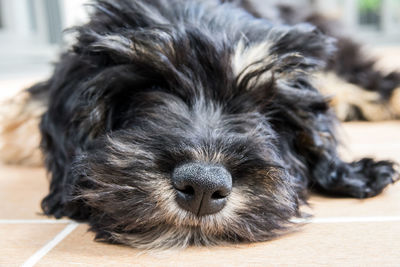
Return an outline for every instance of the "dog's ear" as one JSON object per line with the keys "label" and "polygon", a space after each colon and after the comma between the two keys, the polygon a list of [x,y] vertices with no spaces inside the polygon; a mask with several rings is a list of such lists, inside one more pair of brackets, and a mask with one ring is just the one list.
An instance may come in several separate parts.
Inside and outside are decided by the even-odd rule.
{"label": "dog's ear", "polygon": [[[293,109],[316,111],[324,111],[328,109],[327,99],[320,94],[313,86],[308,74],[324,67],[334,50],[334,40],[324,35],[313,26],[308,24],[303,24],[295,26],[272,27],[263,39],[254,41],[243,39],[237,44],[232,60],[232,68],[235,76],[239,94],[252,95],[256,99],[259,106],[268,106],[268,110],[274,109],[279,111],[280,116],[292,121],[303,121],[297,115],[302,114]],[[280,112],[283,110],[288,113]],[[272,100],[279,99],[279,101]]]}
{"label": "dog's ear", "polygon": [[313,71],[324,67],[335,51],[335,39],[324,35],[314,26],[307,24],[300,24],[293,26],[272,27],[265,31],[265,35],[255,40],[250,40],[246,38],[242,38],[235,47],[232,59],[232,69],[237,78],[238,82],[242,84],[241,87],[246,88],[255,87],[256,85],[270,83],[272,78],[280,80],[292,78],[301,73]]}
{"label": "dog's ear", "polygon": [[281,55],[291,53],[297,53],[304,57],[305,57],[320,61],[319,63],[322,64],[326,62],[332,56],[336,49],[335,45],[336,41],[334,38],[326,36],[313,25],[306,23],[302,23],[294,26],[287,26],[277,30],[273,29],[270,34],[273,41],[274,41],[269,53]]}

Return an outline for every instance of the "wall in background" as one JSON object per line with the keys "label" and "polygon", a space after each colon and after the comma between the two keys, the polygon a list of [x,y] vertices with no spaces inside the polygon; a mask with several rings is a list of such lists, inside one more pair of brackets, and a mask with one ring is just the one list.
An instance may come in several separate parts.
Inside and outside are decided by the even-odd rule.
{"label": "wall in background", "polygon": [[37,71],[41,72],[46,71],[50,68],[50,62],[54,61],[66,40],[63,33],[64,28],[84,22],[86,17],[86,14],[83,0],[0,0],[0,76],[5,73],[26,72]]}
{"label": "wall in background", "polygon": [[398,44],[400,41],[400,0],[314,0],[313,3],[320,11],[326,14],[330,17],[340,20],[344,26],[345,30],[354,37],[369,44]]}
{"label": "wall in background", "polygon": [[[43,67],[49,69],[49,62],[55,59],[63,43],[72,41],[72,36],[68,37],[63,36],[62,29],[84,22],[87,18],[85,4],[89,0],[0,0],[0,75],[9,72],[37,70]],[[313,6],[330,17],[340,20],[349,34],[369,44],[400,44],[400,0],[268,0],[251,0],[258,4],[262,9],[267,1],[279,3],[290,3],[304,7]]]}

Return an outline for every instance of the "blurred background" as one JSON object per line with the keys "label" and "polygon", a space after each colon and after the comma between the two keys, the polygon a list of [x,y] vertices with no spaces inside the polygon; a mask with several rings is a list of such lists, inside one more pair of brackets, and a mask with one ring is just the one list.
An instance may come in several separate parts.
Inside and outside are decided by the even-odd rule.
{"label": "blurred background", "polygon": [[[59,51],[67,40],[61,31],[66,28],[84,22],[86,18],[87,0],[0,0],[0,80],[29,75],[43,75],[51,70],[50,62],[55,60]],[[288,0],[279,2],[293,3],[304,6],[310,4],[329,17],[338,19],[349,34],[355,38],[370,46],[393,46],[400,45],[400,0]],[[262,9],[266,2],[276,0],[255,0]]]}

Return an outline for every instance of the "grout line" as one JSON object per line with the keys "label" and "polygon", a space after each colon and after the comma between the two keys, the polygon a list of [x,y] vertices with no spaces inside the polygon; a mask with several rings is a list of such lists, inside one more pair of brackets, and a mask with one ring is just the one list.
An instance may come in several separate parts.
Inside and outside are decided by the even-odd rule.
{"label": "grout line", "polygon": [[74,231],[79,224],[74,222],[69,224],[62,230],[62,231],[57,234],[54,238],[41,248],[21,265],[23,267],[29,267],[33,266],[50,251],[56,246],[66,237],[73,231]]}
{"label": "grout line", "polygon": [[324,218],[302,219],[295,219],[291,220],[292,222],[297,223],[317,223],[315,224],[322,223],[348,223],[369,222],[395,222],[400,221],[400,216],[370,216],[366,217],[330,217]]}
{"label": "grout line", "polygon": [[[340,223],[363,222],[393,222],[400,221],[400,216],[366,216],[364,217],[328,217],[322,218],[300,219],[294,219],[290,221],[297,223]],[[46,219],[43,220],[39,219],[30,219],[26,220],[22,219],[0,219],[0,224],[69,224],[73,223],[80,224],[72,220],[62,219],[58,220]]]}
{"label": "grout line", "polygon": [[45,219],[30,219],[26,220],[20,219],[0,219],[0,224],[63,224],[70,223],[74,222],[72,220],[68,220],[62,219],[63,220]]}
{"label": "grout line", "polygon": [[377,143],[377,144],[358,143],[353,143],[347,146],[351,148],[349,149],[360,148],[367,148],[374,149],[372,148],[379,149],[384,149],[395,150],[400,148],[400,143],[396,143],[392,144],[389,143],[385,144],[386,143],[381,144]]}

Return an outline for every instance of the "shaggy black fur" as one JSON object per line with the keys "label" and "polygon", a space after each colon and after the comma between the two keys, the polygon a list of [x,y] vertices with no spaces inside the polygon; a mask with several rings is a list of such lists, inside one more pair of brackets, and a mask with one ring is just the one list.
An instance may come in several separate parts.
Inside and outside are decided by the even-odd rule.
{"label": "shaggy black fur", "polygon": [[[229,3],[222,4],[217,1],[145,0],[97,0],[89,24],[76,28],[77,42],[61,58],[51,79],[31,90],[35,94],[47,95],[48,107],[40,126],[43,137],[42,144],[51,178],[50,193],[42,202],[44,213],[59,218],[63,216],[88,221],[99,239],[122,243],[141,248],[161,248],[194,244],[206,245],[227,242],[250,242],[266,240],[277,235],[291,225],[291,218],[301,216],[298,206],[305,203],[309,186],[331,193],[360,198],[373,197],[398,178],[391,162],[366,159],[346,164],[336,153],[337,142],[334,129],[335,119],[325,99],[309,82],[309,73],[321,68],[334,50],[333,41],[309,24],[285,26],[257,18]],[[199,217],[178,207],[175,201],[175,191],[171,184],[171,174],[176,167],[189,161],[223,165],[233,178],[233,189],[225,208],[218,213]]]}

